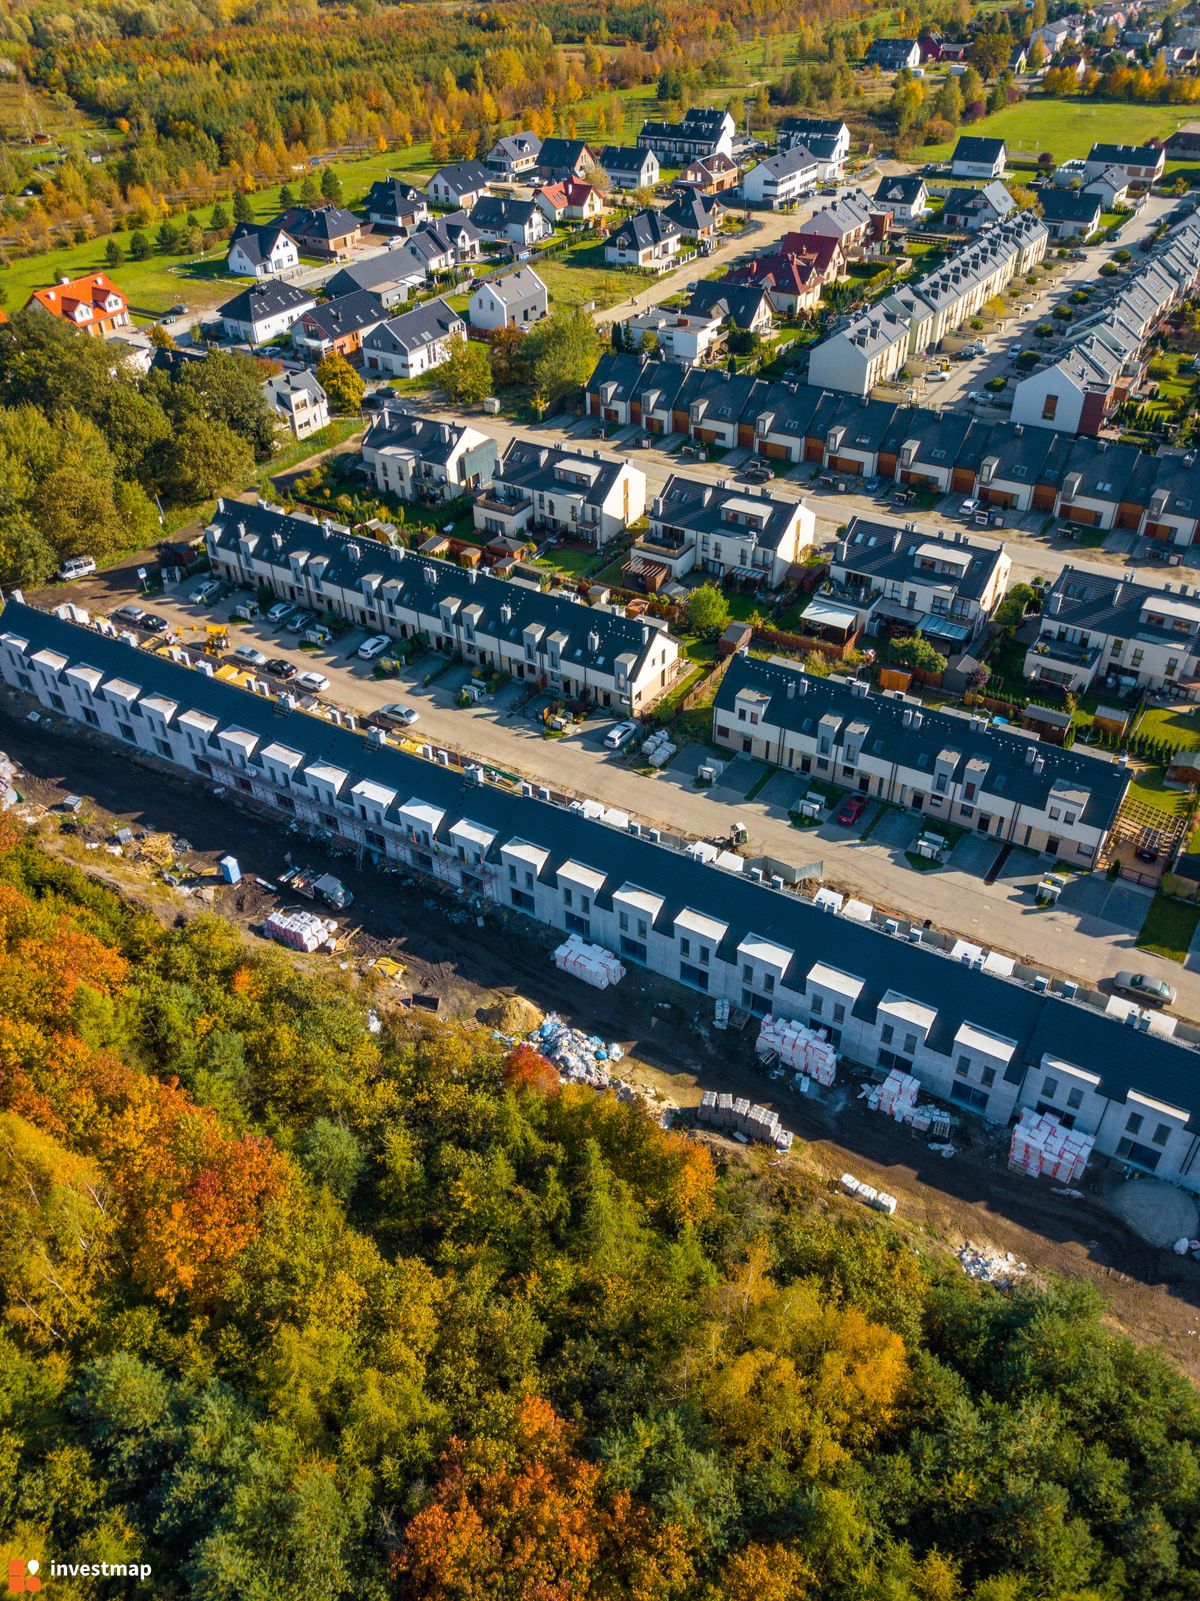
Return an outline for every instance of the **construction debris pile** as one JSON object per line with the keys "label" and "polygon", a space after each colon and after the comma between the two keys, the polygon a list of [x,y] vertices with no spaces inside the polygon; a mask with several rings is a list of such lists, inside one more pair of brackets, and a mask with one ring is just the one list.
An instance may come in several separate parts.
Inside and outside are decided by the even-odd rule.
{"label": "construction debris pile", "polygon": [[1035,1176],[1045,1173],[1061,1184],[1071,1184],[1083,1175],[1094,1145],[1094,1137],[1065,1128],[1052,1114],[1041,1114],[1025,1109],[1012,1133],[1008,1164]]}
{"label": "construction debris pile", "polygon": [[916,1078],[898,1069],[892,1069],[881,1084],[863,1089],[860,1094],[871,1110],[880,1112],[896,1121],[910,1125],[919,1133],[930,1133],[943,1140],[951,1130],[952,1120],[948,1113],[928,1105],[917,1106],[920,1084]]}
{"label": "construction debris pile", "polygon": [[845,1173],[841,1176],[840,1184],[844,1193],[860,1200],[874,1209],[879,1210],[890,1216],[894,1214],[897,1208],[897,1202],[895,1197],[859,1180],[853,1174]]}
{"label": "construction debris pile", "polygon": [[1011,1252],[1002,1253],[988,1247],[977,1247],[971,1242],[966,1242],[957,1253],[964,1272],[970,1277],[989,1283],[1003,1291],[1011,1290],[1018,1279],[1025,1276],[1028,1271],[1026,1264],[1017,1260]]}
{"label": "construction debris pile", "polygon": [[704,1091],[697,1114],[698,1120],[703,1126],[732,1135],[745,1141],[751,1140],[772,1145],[781,1152],[790,1150],[794,1135],[780,1125],[778,1114],[770,1108],[763,1105],[752,1105],[747,1098],[735,1098],[730,1094]]}
{"label": "construction debris pile", "polygon": [[600,1037],[585,1035],[582,1031],[569,1027],[556,1013],[547,1014],[541,1025],[527,1033],[526,1040],[555,1066],[564,1079],[600,1089],[608,1089],[613,1082],[603,1064],[620,1062],[624,1054],[622,1047],[615,1042],[606,1044]]}
{"label": "construction debris pile", "polygon": [[331,919],[325,919],[306,911],[286,912],[274,911],[266,918],[264,931],[268,937],[294,950],[310,953],[320,950],[333,950],[336,944],[335,937],[338,923]]}
{"label": "construction debris pile", "polygon": [[7,811],[22,799],[16,787],[17,767],[5,753],[0,752],[0,811]]}
{"label": "construction debris pile", "polygon": [[571,934],[553,953],[554,964],[561,970],[572,974],[592,986],[602,990],[618,983],[625,977],[626,969],[613,954],[602,947],[584,942],[578,935]]}
{"label": "construction debris pile", "polygon": [[832,1086],[836,1074],[837,1052],[828,1040],[795,1020],[768,1015],[763,1021],[755,1048],[757,1054],[765,1058],[774,1058],[812,1078],[823,1086]]}

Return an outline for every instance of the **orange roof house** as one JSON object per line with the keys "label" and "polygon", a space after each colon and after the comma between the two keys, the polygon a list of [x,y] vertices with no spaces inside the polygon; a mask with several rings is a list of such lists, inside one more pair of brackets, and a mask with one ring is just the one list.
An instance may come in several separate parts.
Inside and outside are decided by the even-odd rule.
{"label": "orange roof house", "polygon": [[131,323],[128,300],[105,273],[96,273],[71,280],[63,280],[51,287],[34,291],[27,304],[35,304],[75,328],[102,337]]}

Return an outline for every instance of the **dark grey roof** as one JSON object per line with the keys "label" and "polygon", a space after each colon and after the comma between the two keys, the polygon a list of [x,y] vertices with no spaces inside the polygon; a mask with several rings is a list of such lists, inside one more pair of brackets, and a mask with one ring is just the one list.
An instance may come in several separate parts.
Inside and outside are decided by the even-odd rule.
{"label": "dark grey roof", "polygon": [[404,284],[420,283],[425,278],[421,267],[404,248],[394,248],[348,264],[331,277],[324,286],[328,295],[334,298],[359,290],[380,290]]}
{"label": "dark grey roof", "polygon": [[552,137],[543,141],[539,155],[538,164],[540,169],[556,171],[560,170],[579,171],[590,164],[591,150],[586,141],[559,137]]}
{"label": "dark grey roof", "polygon": [[1102,210],[1100,199],[1096,194],[1050,186],[1042,189],[1038,198],[1042,214],[1047,221],[1058,222],[1091,222],[1098,217]]}
{"label": "dark grey roof", "polygon": [[[1178,644],[1181,650],[1194,651],[1200,646],[1200,595],[1193,586],[1153,587],[1133,581],[1128,575],[1091,573],[1065,566],[1046,597],[1042,615],[1042,628],[1053,630],[1059,626],[1128,639],[1138,639],[1160,644]],[[1178,629],[1172,626],[1172,612],[1183,610]],[[1185,614],[1195,613],[1194,621]]]}
{"label": "dark grey roof", "polygon": [[[798,668],[741,656],[729,666],[716,697],[715,712],[732,711],[738,692],[749,687],[770,698],[762,714],[764,723],[815,738],[822,718],[828,714],[867,726],[862,753],[931,773],[940,754],[948,750],[957,753],[954,780],[962,782],[969,761],[981,756],[989,767],[980,787],[1015,803],[1044,809],[1059,782],[1089,791],[1080,819],[1088,826],[1106,830],[1113,824],[1130,780],[1127,769],[1100,756],[1031,741],[1028,737],[996,729],[964,715],[921,707],[920,726],[905,725],[904,714],[912,711],[912,702],[900,696],[857,693],[845,679],[813,677]],[[1040,772],[1029,758],[1032,750],[1042,759]]]}
{"label": "dark grey roof", "polygon": [[362,225],[359,218],[346,209],[332,204],[324,204],[312,208],[298,207],[288,208],[275,219],[276,225],[296,237],[313,238],[328,242],[360,230]]}
{"label": "dark grey roof", "polygon": [[962,535],[939,538],[935,535],[918,529],[887,524],[855,516],[850,520],[845,538],[839,545],[833,564],[881,580],[892,579],[900,581],[921,576],[919,546],[944,545],[947,556],[969,554],[969,561],[955,585],[956,594],[964,599],[979,600],[992,580],[1005,548],[999,543],[977,543]]}
{"label": "dark grey roof", "polygon": [[675,198],[665,209],[663,214],[685,232],[701,233],[714,226],[718,226],[727,208],[718,198],[701,195],[692,190],[687,190]]}
{"label": "dark grey roof", "polygon": [[424,303],[401,315],[382,322],[367,337],[365,343],[372,349],[387,349],[412,352],[465,329],[463,317],[451,308],[444,299],[439,298]]}
{"label": "dark grey roof", "polygon": [[953,152],[951,160],[991,164],[1005,151],[1005,140],[978,136],[960,136]]}
{"label": "dark grey roof", "polygon": [[916,202],[925,188],[925,180],[918,174],[896,176],[880,179],[873,198],[882,205],[895,204],[910,206]]}
{"label": "dark grey roof", "polygon": [[626,220],[608,236],[607,243],[624,250],[641,251],[680,235],[680,229],[665,213],[652,209],[647,209]]}
{"label": "dark grey roof", "polygon": [[334,340],[382,321],[388,314],[382,300],[370,290],[357,290],[324,303],[303,314],[306,331],[317,333],[327,339]]}
{"label": "dark grey roof", "polygon": [[585,504],[600,506],[611,490],[627,463],[624,458],[595,451],[543,444],[513,438],[505,448],[496,475],[496,485],[506,484],[531,492],[554,490],[579,494]]}
{"label": "dark grey roof", "polygon": [[313,305],[314,297],[311,291],[301,289],[281,279],[269,279],[248,287],[219,308],[218,314],[221,318],[242,323],[260,322],[286,311]]}
{"label": "dark grey roof", "polygon": [[739,285],[709,280],[699,280],[685,309],[688,315],[708,315],[724,308],[723,316],[735,327],[745,329],[751,327],[764,304],[771,308],[769,288],[763,284]]}
{"label": "dark grey roof", "polygon": [[[614,890],[631,883],[664,897],[655,926],[673,933],[674,918],[690,908],[729,927],[720,955],[736,963],[738,942],[750,931],[795,952],[784,981],[798,990],[818,959],[865,980],[855,1013],[867,1018],[890,989],[926,1003],[938,1011],[930,1046],[948,1056],[960,1026],[967,1021],[1017,1043],[1010,1080],[1048,1053],[1097,1073],[1104,1094],[1119,1101],[1132,1089],[1188,1111],[1193,1126],[1200,1103],[1194,1060],[1181,1046],[1150,1034],[1134,1034],[1116,1019],[958,963],[869,927],[825,913],[799,898],[715,869],[668,848],[551,803],[486,784],[465,792],[461,775],[391,747],[371,747],[360,734],[302,713],[280,714],[277,704],[153,654],[10,601],[3,614],[4,630],[76,662],[128,680],[267,742],[284,742],[303,754],[395,790],[401,806],[415,796],[446,811],[445,827],[465,816],[496,833],[490,856],[508,839],[535,842],[550,853],[541,875],[548,883],[569,859],[588,864],[607,875],[597,903],[609,908]],[[465,571],[451,568],[465,599],[479,599],[492,582],[515,606],[544,607],[549,597],[480,576],[473,587]],[[578,607],[596,628],[617,620]],[[405,563],[417,570],[445,565],[410,556]]]}
{"label": "dark grey roof", "polygon": [[471,210],[470,219],[472,225],[483,233],[504,232],[511,226],[523,227],[534,216],[542,217],[542,213],[533,201],[486,195],[479,198]]}
{"label": "dark grey roof", "polygon": [[782,119],[778,130],[783,133],[838,138],[847,125],[840,119],[804,116],[789,116]]}
{"label": "dark grey roof", "polygon": [[[364,577],[378,574],[381,582],[398,584],[397,608],[431,612],[447,597],[482,608],[477,632],[520,644],[525,626],[535,623],[564,638],[561,655],[565,665],[585,662],[610,669],[616,657],[629,653],[638,671],[659,634],[650,624],[570,600],[409,551],[347,535],[329,527],[255,504],[220,500],[210,526],[217,528],[217,546],[235,550],[243,529],[265,546],[277,534],[283,547],[269,553],[275,563],[285,563],[291,551],[324,557],[328,563],[322,578],[327,583],[359,590]],[[594,650],[588,641],[593,635],[599,640]],[[529,447],[533,450],[552,452],[552,447]]]}
{"label": "dark grey roof", "polygon": [[441,179],[456,192],[460,194],[485,189],[494,177],[480,161],[468,159],[442,167],[434,175],[434,179]]}
{"label": "dark grey roof", "polygon": [[611,175],[640,175],[647,160],[654,153],[636,146],[606,145],[600,153],[599,164],[604,171]]}
{"label": "dark grey roof", "polygon": [[230,238],[229,249],[236,243],[240,245],[243,253],[252,264],[258,265],[269,258],[276,241],[281,235],[287,238],[291,237],[284,228],[275,223],[262,225],[247,222],[238,224]]}
{"label": "dark grey roof", "polygon": [[[653,502],[650,520],[697,534],[720,534],[736,536],[752,531],[759,548],[776,550],[793,522],[802,503],[748,489],[699,481],[672,473]],[[754,518],[762,518],[761,526],[750,527]]]}
{"label": "dark grey roof", "polygon": [[1089,162],[1104,162],[1114,165],[1154,166],[1163,155],[1163,151],[1159,147],[1148,145],[1139,146],[1099,142],[1092,145],[1087,158]]}
{"label": "dark grey roof", "polygon": [[423,192],[405,181],[392,177],[373,182],[363,205],[363,210],[369,215],[380,216],[397,222],[413,214],[428,203]]}
{"label": "dark grey roof", "polygon": [[400,409],[386,409],[371,420],[363,440],[363,448],[380,449],[391,447],[404,447],[422,460],[432,465],[446,466],[459,446],[468,428],[466,424],[424,418]]}

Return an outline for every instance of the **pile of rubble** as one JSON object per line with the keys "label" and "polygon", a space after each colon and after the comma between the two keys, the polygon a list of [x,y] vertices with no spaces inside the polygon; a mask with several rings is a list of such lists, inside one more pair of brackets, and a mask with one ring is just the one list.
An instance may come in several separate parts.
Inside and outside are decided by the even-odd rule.
{"label": "pile of rubble", "polygon": [[550,1013],[541,1024],[526,1035],[526,1040],[555,1066],[564,1079],[602,1089],[608,1089],[613,1081],[603,1064],[621,1062],[624,1053],[622,1047],[615,1042],[607,1043],[598,1036],[588,1036],[580,1030],[569,1027],[557,1014]]}
{"label": "pile of rubble", "polygon": [[1017,1281],[1028,1273],[1027,1264],[1018,1261],[1011,1252],[1000,1252],[992,1248],[977,1246],[967,1241],[956,1253],[964,1272],[970,1277],[986,1282],[1003,1291],[1011,1291]]}

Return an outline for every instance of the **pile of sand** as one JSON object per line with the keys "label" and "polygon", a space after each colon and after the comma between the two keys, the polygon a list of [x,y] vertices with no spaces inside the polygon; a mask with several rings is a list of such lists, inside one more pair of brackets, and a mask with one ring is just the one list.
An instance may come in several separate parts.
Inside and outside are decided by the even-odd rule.
{"label": "pile of sand", "polygon": [[493,1006],[481,1010],[478,1015],[481,1021],[501,1033],[512,1036],[522,1036],[537,1028],[543,1020],[543,1013],[522,995],[509,995]]}

